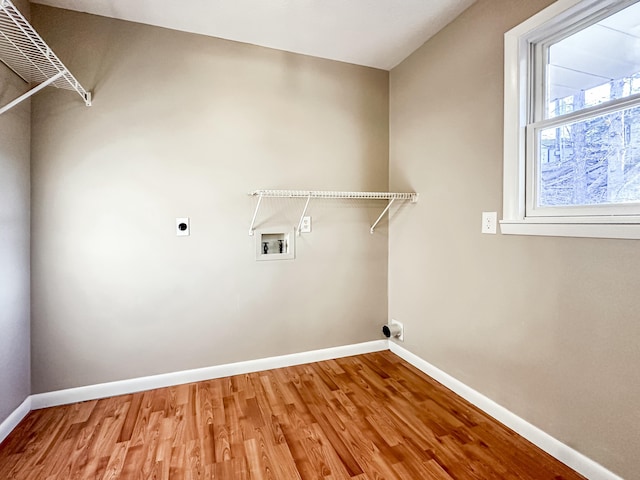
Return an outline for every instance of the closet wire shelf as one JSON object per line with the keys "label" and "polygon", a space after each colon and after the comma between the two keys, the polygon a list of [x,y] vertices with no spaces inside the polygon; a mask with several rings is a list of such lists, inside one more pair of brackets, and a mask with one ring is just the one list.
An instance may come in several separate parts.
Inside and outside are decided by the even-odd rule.
{"label": "closet wire shelf", "polygon": [[45,87],[51,85],[58,88],[76,91],[83,99],[87,106],[91,106],[91,93],[85,90],[10,0],[0,0],[0,61],[15,73],[27,83],[37,83],[38,85],[0,109],[1,114]]}
{"label": "closet wire shelf", "polygon": [[389,202],[384,210],[370,228],[370,233],[373,234],[376,226],[387,212],[396,200],[409,201],[412,203],[417,203],[419,193],[411,192],[396,193],[394,192],[361,192],[327,191],[289,190],[256,190],[248,194],[252,196],[258,196],[258,201],[251,222],[249,230],[249,235],[253,235],[254,231],[255,223],[262,199],[266,197],[277,198],[307,198],[306,202],[296,230],[298,236],[300,235],[304,216],[307,211],[311,198],[318,199],[357,199],[380,200],[388,200]]}

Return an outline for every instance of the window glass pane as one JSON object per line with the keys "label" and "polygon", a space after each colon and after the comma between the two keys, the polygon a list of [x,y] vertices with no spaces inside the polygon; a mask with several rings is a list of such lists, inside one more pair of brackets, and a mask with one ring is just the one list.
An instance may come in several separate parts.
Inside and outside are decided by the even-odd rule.
{"label": "window glass pane", "polygon": [[640,106],[627,109],[552,128],[541,129],[538,133],[538,189],[537,205],[542,207],[591,205],[621,203],[640,202]]}
{"label": "window glass pane", "polygon": [[550,46],[548,50],[548,63],[546,73],[546,118],[550,118],[600,104],[607,101],[626,97],[640,92],[640,2],[639,2]]}

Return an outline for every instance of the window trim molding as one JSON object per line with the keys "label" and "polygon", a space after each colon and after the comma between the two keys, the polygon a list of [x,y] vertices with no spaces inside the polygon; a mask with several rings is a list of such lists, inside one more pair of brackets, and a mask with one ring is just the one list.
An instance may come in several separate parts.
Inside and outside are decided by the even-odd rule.
{"label": "window trim molding", "polygon": [[[554,26],[559,22],[567,21],[579,12],[582,16],[591,15],[608,8],[615,3],[619,6],[620,2],[609,0],[603,5],[602,0],[559,0],[504,34],[504,94],[503,185],[503,218],[500,222],[501,233],[506,234],[631,239],[640,239],[640,219],[636,217],[598,217],[594,216],[570,217],[526,217],[526,128],[530,106],[528,73],[533,56],[528,54],[532,43],[545,38],[545,24],[552,21]],[[631,0],[622,3],[629,4],[635,3]]]}

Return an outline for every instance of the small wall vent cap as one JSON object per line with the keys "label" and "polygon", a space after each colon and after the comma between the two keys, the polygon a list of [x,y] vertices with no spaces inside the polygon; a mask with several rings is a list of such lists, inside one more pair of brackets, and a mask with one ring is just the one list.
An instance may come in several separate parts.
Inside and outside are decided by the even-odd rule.
{"label": "small wall vent cap", "polygon": [[400,325],[396,324],[385,324],[382,328],[382,333],[383,333],[385,337],[389,338],[393,337],[394,338],[398,338],[402,333],[402,329]]}

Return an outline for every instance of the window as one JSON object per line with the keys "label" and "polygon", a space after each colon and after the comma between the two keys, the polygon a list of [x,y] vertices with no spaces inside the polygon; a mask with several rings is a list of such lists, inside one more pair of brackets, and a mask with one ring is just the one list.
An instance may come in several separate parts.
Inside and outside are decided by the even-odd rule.
{"label": "window", "polygon": [[640,238],[640,0],[560,0],[505,35],[505,111],[504,218],[501,224],[503,233],[624,238]]}

